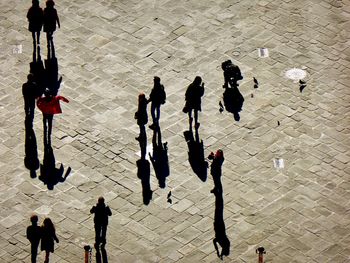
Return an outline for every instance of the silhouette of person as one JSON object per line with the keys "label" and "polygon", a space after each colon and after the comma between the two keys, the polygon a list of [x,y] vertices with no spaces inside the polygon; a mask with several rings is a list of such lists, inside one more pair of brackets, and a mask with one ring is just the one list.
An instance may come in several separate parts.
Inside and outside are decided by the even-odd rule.
{"label": "silhouette of person", "polygon": [[242,109],[243,104],[244,102],[244,98],[240,92],[237,86],[235,86],[231,88],[226,88],[223,94],[223,99],[225,107],[227,111],[233,113],[234,118],[237,122],[238,121],[240,120],[240,116],[239,113]]}
{"label": "silhouette of person", "polygon": [[204,83],[202,83],[202,81],[201,77],[197,76],[196,76],[194,80],[188,87],[186,91],[185,98],[186,102],[184,107],[183,110],[184,113],[188,113],[190,130],[192,130],[192,124],[193,120],[192,115],[192,110],[194,111],[195,127],[195,129],[198,129],[200,124],[198,121],[198,111],[201,111],[201,98],[204,94]]}
{"label": "silhouette of person", "polygon": [[35,99],[40,96],[40,93],[39,88],[36,82],[35,83],[34,75],[30,73],[27,77],[27,82],[22,85],[22,92],[24,100],[24,107],[26,119],[26,124],[30,124],[32,125],[34,119],[35,105]]}
{"label": "silhouette of person", "polygon": [[95,239],[95,247],[97,250],[99,246],[101,243],[104,247],[106,243],[106,234],[108,222],[108,217],[112,215],[111,209],[107,206],[105,204],[103,196],[98,198],[98,202],[95,207],[94,205],[89,212],[94,214]]}
{"label": "silhouette of person", "polygon": [[30,241],[31,245],[31,261],[32,263],[36,263],[38,248],[40,242],[41,236],[41,227],[37,225],[38,221],[38,216],[34,214],[30,217],[31,225],[27,227],[26,234],[27,239]]}
{"label": "silhouette of person", "polygon": [[53,223],[50,218],[45,218],[41,227],[41,251],[45,251],[45,259],[44,263],[48,263],[49,259],[50,253],[54,253],[54,241],[58,242],[59,244],[59,240],[56,235],[56,231]]}
{"label": "silhouette of person", "polygon": [[39,1],[37,0],[32,0],[32,5],[29,9],[27,13],[27,18],[29,23],[29,27],[28,29],[31,33],[32,31],[33,45],[35,51],[36,49],[36,44],[40,45],[40,32],[42,28],[43,22],[43,11],[41,7],[39,5]]}
{"label": "silhouette of person", "polygon": [[151,102],[151,114],[153,122],[154,123],[149,126],[151,129],[155,129],[157,125],[158,126],[159,126],[160,112],[160,108],[161,104],[164,104],[166,100],[166,94],[164,88],[164,87],[160,82],[160,78],[156,76],[154,78],[154,86],[151,92],[150,97],[147,102]]}
{"label": "silhouette of person", "polygon": [[224,72],[224,83],[223,88],[228,88],[228,84],[230,84],[231,87],[237,87],[238,85],[238,80],[242,80],[243,78],[241,74],[241,72],[238,66],[233,64],[231,60],[228,60],[224,62],[221,65]]}
{"label": "silhouette of person", "polygon": [[43,12],[44,32],[46,32],[47,39],[48,55],[51,46],[53,49],[53,33],[55,32],[56,28],[56,23],[60,29],[60,23],[57,11],[54,7],[55,3],[53,0],[47,0],[46,3],[46,7]]}
{"label": "silhouette of person", "polygon": [[36,137],[32,126],[32,122],[29,122],[25,121],[25,153],[24,162],[25,166],[29,171],[30,169],[30,177],[35,179],[36,175],[36,171],[39,167],[39,162],[37,150],[37,146]]}
{"label": "silhouette of person", "polygon": [[[221,180],[222,170],[222,166],[224,159],[223,151],[219,149],[214,155],[213,151],[208,157],[208,159],[212,160],[211,169],[211,174],[213,178],[214,187],[211,191],[215,196],[215,203],[214,226],[215,236],[213,242],[218,257],[222,260],[224,256],[228,256],[230,252],[230,242],[226,234],[225,223],[224,224],[223,213],[224,206],[223,197],[223,190]],[[218,244],[220,245],[222,249],[221,254],[219,250]]]}
{"label": "silhouette of person", "polygon": [[44,144],[51,144],[52,123],[54,114],[58,114],[62,113],[62,111],[60,105],[60,100],[61,100],[67,103],[70,102],[65,97],[61,96],[53,96],[49,90],[45,90],[45,96],[41,97],[37,100],[37,104],[38,108],[42,111],[43,115],[44,137]]}

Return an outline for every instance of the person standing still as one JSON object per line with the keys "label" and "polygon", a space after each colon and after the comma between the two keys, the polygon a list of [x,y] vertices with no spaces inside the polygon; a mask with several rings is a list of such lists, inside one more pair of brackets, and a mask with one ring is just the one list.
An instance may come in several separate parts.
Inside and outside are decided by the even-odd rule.
{"label": "person standing still", "polygon": [[153,122],[149,127],[152,129],[154,129],[159,126],[160,112],[160,106],[165,103],[166,99],[166,94],[164,88],[164,87],[160,82],[160,78],[156,76],[154,78],[154,86],[151,92],[148,102],[151,102],[151,114]]}
{"label": "person standing still", "polygon": [[106,234],[108,222],[108,217],[112,215],[111,209],[107,206],[106,206],[104,201],[105,201],[103,197],[99,197],[98,200],[97,204],[91,208],[90,213],[94,214],[95,239],[95,247],[97,250],[99,246],[101,243],[104,247],[106,243]]}
{"label": "person standing still", "polygon": [[27,227],[26,234],[27,239],[30,241],[31,245],[31,263],[36,263],[37,254],[38,248],[40,242],[41,236],[41,227],[37,225],[38,221],[38,216],[34,214],[30,217],[31,225]]}

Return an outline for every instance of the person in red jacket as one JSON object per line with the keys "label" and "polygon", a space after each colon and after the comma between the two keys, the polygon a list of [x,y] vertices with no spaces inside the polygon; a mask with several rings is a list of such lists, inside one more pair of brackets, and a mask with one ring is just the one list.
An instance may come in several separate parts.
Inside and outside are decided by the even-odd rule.
{"label": "person in red jacket", "polygon": [[50,92],[46,91],[44,97],[40,97],[37,101],[37,107],[41,110],[43,115],[44,137],[44,144],[51,144],[52,123],[53,119],[53,115],[62,113],[62,111],[60,105],[60,100],[61,100],[67,103],[70,102],[65,97],[61,96],[53,96]]}

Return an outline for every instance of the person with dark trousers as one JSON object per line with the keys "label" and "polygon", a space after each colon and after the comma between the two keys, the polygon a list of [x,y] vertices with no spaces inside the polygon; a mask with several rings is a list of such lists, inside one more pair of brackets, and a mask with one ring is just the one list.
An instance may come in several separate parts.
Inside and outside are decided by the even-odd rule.
{"label": "person with dark trousers", "polygon": [[148,102],[151,102],[151,114],[153,122],[149,127],[152,129],[154,129],[159,126],[160,112],[160,106],[165,103],[166,99],[166,94],[164,88],[164,87],[160,82],[160,78],[156,76],[154,78],[154,86],[151,92]]}
{"label": "person with dark trousers", "polygon": [[51,137],[52,129],[53,115],[57,114],[61,114],[62,112],[60,105],[60,100],[61,100],[67,103],[70,102],[65,97],[61,96],[53,96],[49,90],[45,90],[45,96],[41,97],[37,100],[37,104],[38,108],[42,111],[43,116],[44,136],[44,144],[51,144]]}
{"label": "person with dark trousers", "polygon": [[36,44],[39,45],[40,43],[40,32],[42,28],[43,22],[43,11],[41,7],[39,5],[39,1],[37,0],[32,0],[32,5],[29,9],[27,13],[27,18],[29,23],[29,27],[28,30],[33,33],[32,34],[34,50],[36,49]]}
{"label": "person with dark trousers", "polygon": [[46,32],[47,40],[47,44],[48,50],[49,52],[51,46],[53,49],[53,34],[56,30],[56,26],[57,24],[60,29],[60,23],[57,11],[54,7],[55,3],[53,0],[47,0],[46,3],[46,7],[43,12],[43,16],[44,32]]}
{"label": "person with dark trousers", "polygon": [[103,196],[98,198],[98,203],[94,206],[91,208],[90,213],[94,214],[95,239],[95,248],[98,249],[100,244],[102,244],[102,246],[105,246],[106,242],[106,234],[108,222],[108,217],[112,215],[111,209],[107,206],[105,204]]}
{"label": "person with dark trousers", "polygon": [[243,79],[241,72],[238,66],[234,64],[233,64],[231,60],[226,60],[228,61],[223,62],[221,66],[224,72],[224,83],[223,88],[227,88],[229,87],[228,84],[230,84],[231,88],[239,86],[238,85],[238,81]]}
{"label": "person with dark trousers", "polygon": [[36,263],[38,248],[40,242],[41,236],[41,227],[37,225],[38,221],[38,216],[34,214],[30,217],[31,225],[27,227],[26,234],[27,239],[30,241],[31,245],[31,263]]}
{"label": "person with dark trousers", "polygon": [[22,93],[24,101],[24,107],[26,119],[26,124],[30,124],[31,127],[33,122],[34,117],[35,105],[35,99],[41,95],[39,95],[40,93],[39,88],[36,82],[35,81],[34,75],[30,73],[27,77],[27,82],[22,85]]}
{"label": "person with dark trousers", "polygon": [[143,135],[147,136],[146,135],[145,125],[148,123],[147,104],[148,103],[144,93],[140,93],[138,97],[138,108],[137,113],[136,111],[134,117],[137,121],[137,123],[140,128],[140,135],[134,139],[140,141],[140,139],[143,139]]}
{"label": "person with dark trousers", "polygon": [[201,77],[197,76],[196,76],[194,80],[188,87],[185,94],[185,98],[186,102],[184,107],[183,110],[184,113],[188,113],[189,119],[190,130],[192,130],[192,124],[193,120],[192,115],[192,111],[194,111],[195,127],[196,131],[198,129],[200,124],[198,121],[198,111],[201,111],[201,98],[204,94],[204,84],[202,81]]}
{"label": "person with dark trousers", "polygon": [[41,227],[41,251],[45,251],[45,259],[44,263],[49,263],[49,259],[50,253],[54,253],[54,242],[55,240],[58,244],[59,243],[59,239],[57,237],[55,228],[53,223],[50,218],[45,218]]}

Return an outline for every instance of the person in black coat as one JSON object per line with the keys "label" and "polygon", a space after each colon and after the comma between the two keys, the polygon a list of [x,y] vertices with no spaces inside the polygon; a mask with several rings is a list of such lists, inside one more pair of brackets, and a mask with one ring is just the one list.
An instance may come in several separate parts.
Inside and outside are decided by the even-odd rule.
{"label": "person in black coat", "polygon": [[156,76],[154,78],[154,86],[151,92],[150,97],[147,102],[151,102],[151,114],[153,122],[153,124],[149,126],[151,129],[155,129],[159,125],[160,113],[160,106],[165,103],[166,99],[166,94],[164,88],[164,87],[160,82],[160,78]]}
{"label": "person in black coat", "polygon": [[30,241],[31,245],[31,261],[32,263],[36,263],[37,254],[38,248],[40,242],[41,236],[41,227],[37,225],[38,220],[38,216],[34,214],[30,217],[31,225],[27,227],[26,234],[27,239]]}
{"label": "person in black coat", "polygon": [[32,0],[32,5],[29,9],[27,13],[27,18],[29,23],[29,27],[28,30],[33,33],[32,34],[34,48],[36,46],[36,42],[39,46],[40,42],[40,32],[42,28],[43,22],[43,11],[41,7],[39,5],[39,1],[37,0]]}
{"label": "person in black coat", "polygon": [[47,43],[48,49],[53,48],[53,34],[56,30],[56,23],[60,29],[60,23],[57,11],[54,7],[55,3],[53,0],[47,0],[46,3],[46,7],[44,10],[43,14],[44,32],[46,32],[47,38]]}
{"label": "person in black coat", "polygon": [[97,250],[100,244],[104,246],[106,243],[106,234],[108,222],[108,217],[112,215],[111,209],[107,206],[105,204],[103,196],[98,198],[98,203],[94,206],[91,208],[90,213],[91,213],[95,214],[94,218],[95,236],[95,247]]}
{"label": "person in black coat", "polygon": [[54,242],[55,240],[58,244],[59,243],[59,239],[57,237],[54,225],[50,218],[45,218],[41,227],[41,251],[45,251],[45,259],[44,263],[48,263],[49,261],[49,255],[54,252]]}
{"label": "person in black coat", "polygon": [[243,77],[239,68],[237,65],[233,64],[231,60],[228,60],[222,63],[222,68],[224,72],[224,83],[223,88],[228,88],[228,84],[230,84],[231,88],[239,86],[238,85],[238,81],[243,79]]}
{"label": "person in black coat", "polygon": [[195,127],[197,129],[198,129],[200,124],[198,121],[198,111],[201,111],[201,98],[204,94],[204,84],[202,81],[201,77],[197,76],[196,76],[194,80],[188,87],[185,94],[185,98],[186,102],[184,107],[183,110],[184,113],[188,113],[189,119],[190,131],[192,128],[192,124],[193,120],[192,115],[192,111],[194,111]]}

